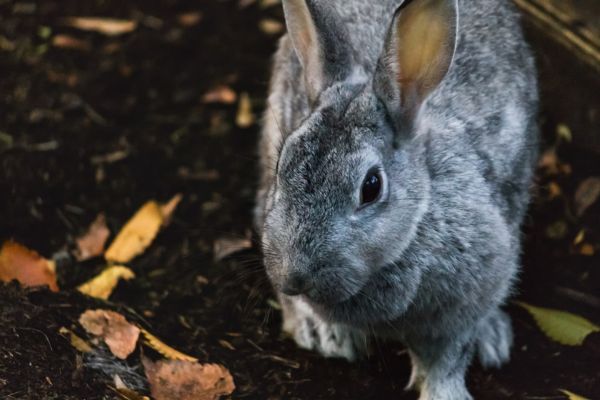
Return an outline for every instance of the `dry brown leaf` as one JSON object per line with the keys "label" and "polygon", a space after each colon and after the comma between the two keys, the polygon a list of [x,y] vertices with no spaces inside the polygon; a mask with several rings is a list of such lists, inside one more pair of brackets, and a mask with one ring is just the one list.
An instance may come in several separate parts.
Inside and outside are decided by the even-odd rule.
{"label": "dry brown leaf", "polygon": [[595,249],[593,245],[588,243],[584,243],[581,247],[579,251],[579,254],[586,256],[591,257],[595,255]]}
{"label": "dry brown leaf", "polygon": [[126,359],[135,349],[139,337],[140,329],[135,325],[130,323],[120,314],[112,311],[111,310],[87,310],[79,317],[79,322],[86,331],[91,334],[102,338],[113,354],[120,359]]}
{"label": "dry brown leaf", "polygon": [[274,35],[282,33],[284,30],[284,26],[280,21],[273,19],[264,19],[259,22],[259,29],[263,32],[270,35]]}
{"label": "dry brown leaf", "polygon": [[99,214],[92,224],[90,226],[84,235],[76,239],[77,249],[76,254],[76,258],[78,261],[82,261],[102,255],[104,251],[106,242],[110,234],[110,232],[106,224],[106,220],[104,214]]}
{"label": "dry brown leaf", "polygon": [[183,194],[177,194],[166,203],[161,205],[160,209],[162,216],[162,225],[165,226],[169,224],[172,216],[175,210],[183,198]]}
{"label": "dry brown leaf", "polygon": [[219,85],[210,90],[203,95],[202,101],[207,104],[211,103],[234,104],[237,100],[237,93],[232,89],[228,86],[224,85]]}
{"label": "dry brown leaf", "polygon": [[229,256],[242,250],[249,249],[252,247],[252,242],[250,238],[218,238],[213,244],[213,253],[215,261],[220,261]]}
{"label": "dry brown leaf", "polygon": [[167,345],[156,337],[146,330],[142,328],[141,332],[145,339],[145,344],[165,357],[172,360],[186,361],[193,362],[197,362],[198,359],[187,355],[178,351]]}
{"label": "dry brown leaf", "polygon": [[123,266],[110,266],[104,270],[98,275],[80,286],[76,289],[84,294],[89,296],[106,300],[109,298],[120,279],[128,280],[132,279],[136,276],[131,269]]}
{"label": "dry brown leaf", "polygon": [[203,18],[203,14],[198,11],[194,11],[196,12],[189,12],[177,15],[177,21],[181,26],[185,27],[189,27],[197,25],[202,19]]}
{"label": "dry brown leaf", "polygon": [[74,50],[87,51],[91,51],[91,44],[87,41],[73,37],[73,36],[62,34],[56,34],[52,39],[51,43],[54,47]]}
{"label": "dry brown leaf", "polygon": [[163,222],[162,212],[158,203],[154,201],[149,201],[141,207],[131,219],[126,223],[108,249],[105,254],[106,260],[117,263],[127,263],[140,254],[144,252],[156,236]]}
{"label": "dry brown leaf", "polygon": [[241,128],[247,128],[253,125],[256,119],[255,115],[253,114],[251,101],[248,93],[245,92],[240,95],[239,105],[236,117],[236,125]]}
{"label": "dry brown leaf", "polygon": [[560,162],[557,155],[555,148],[550,148],[543,153],[540,158],[538,162],[538,167],[543,170],[549,175],[557,175],[559,172],[559,168]]}
{"label": "dry brown leaf", "polygon": [[562,194],[562,190],[558,183],[554,181],[553,181],[549,183],[547,188],[548,192],[548,198],[551,200],[561,196]]}
{"label": "dry brown leaf", "polygon": [[212,364],[200,364],[186,361],[164,360],[154,362],[143,356],[142,361],[150,386],[152,397],[157,400],[217,400],[222,396],[231,394],[235,388],[232,376],[226,368],[220,365]]}
{"label": "dry brown leaf", "polygon": [[582,216],[588,208],[594,204],[600,197],[600,177],[590,177],[582,182],[579,186],[575,194],[574,203],[575,201],[575,212],[578,217]]}
{"label": "dry brown leaf", "polygon": [[42,257],[38,253],[12,241],[8,241],[3,243],[0,253],[0,281],[8,282],[14,279],[18,280],[23,286],[40,286],[47,285],[53,291],[59,291],[56,279],[55,268],[55,263]]}
{"label": "dry brown leaf", "polygon": [[90,344],[70,330],[64,327],[59,328],[59,333],[64,336],[68,336],[71,344],[74,348],[83,353],[88,353],[92,351],[92,348]]}
{"label": "dry brown leaf", "polygon": [[130,20],[122,20],[109,18],[95,17],[73,17],[65,19],[65,25],[86,31],[94,31],[109,36],[116,36],[131,32],[137,28],[137,22]]}

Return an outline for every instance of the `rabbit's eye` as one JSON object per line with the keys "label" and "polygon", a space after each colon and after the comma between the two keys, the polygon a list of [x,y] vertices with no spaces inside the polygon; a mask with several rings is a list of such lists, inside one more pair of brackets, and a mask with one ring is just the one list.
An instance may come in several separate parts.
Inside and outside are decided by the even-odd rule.
{"label": "rabbit's eye", "polygon": [[380,195],[382,186],[382,180],[380,174],[377,172],[368,172],[367,176],[363,182],[361,193],[361,205],[365,205],[373,202],[377,200]]}

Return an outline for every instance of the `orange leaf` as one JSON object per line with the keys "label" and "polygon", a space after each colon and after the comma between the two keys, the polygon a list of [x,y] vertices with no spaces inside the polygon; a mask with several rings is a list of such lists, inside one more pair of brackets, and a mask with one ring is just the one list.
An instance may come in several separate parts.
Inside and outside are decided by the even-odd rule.
{"label": "orange leaf", "polygon": [[155,363],[143,356],[142,361],[150,386],[152,397],[157,400],[169,400],[173,399],[184,400],[217,400],[222,396],[231,394],[235,388],[232,376],[226,368],[220,365],[212,364],[200,364],[186,361],[164,360]]}
{"label": "orange leaf", "polygon": [[120,359],[126,359],[135,349],[139,336],[140,330],[137,326],[130,323],[121,314],[107,310],[87,310],[79,317],[79,322],[88,333],[102,338],[113,354]]}
{"label": "orange leaf", "polygon": [[42,257],[36,252],[29,249],[13,241],[6,241],[0,250],[0,280],[7,282],[15,279],[25,286],[40,286],[47,285],[53,291],[58,291],[59,289],[57,284],[54,263]]}

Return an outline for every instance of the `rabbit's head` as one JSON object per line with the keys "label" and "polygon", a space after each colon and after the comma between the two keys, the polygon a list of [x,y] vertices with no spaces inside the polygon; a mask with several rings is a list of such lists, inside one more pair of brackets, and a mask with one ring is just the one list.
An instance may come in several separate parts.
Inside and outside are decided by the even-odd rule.
{"label": "rabbit's head", "polygon": [[[347,33],[324,3],[311,0],[284,0],[283,4],[290,38],[303,69],[308,98],[312,105],[311,115],[283,142],[276,168],[276,179],[268,194],[263,234],[263,245],[267,270],[275,288],[288,295],[300,295],[329,318],[346,321],[391,319],[402,313],[410,303],[418,285],[419,271],[415,268],[393,275],[394,265],[416,233],[419,222],[427,209],[429,194],[429,176],[424,155],[427,141],[419,114],[422,104],[443,79],[451,65],[456,42],[457,10],[454,0],[417,0],[398,10],[392,22],[380,60],[374,73],[356,62],[349,44]],[[374,291],[387,293],[401,303],[391,308],[377,301]],[[350,306],[359,308],[361,312],[354,312]]]}

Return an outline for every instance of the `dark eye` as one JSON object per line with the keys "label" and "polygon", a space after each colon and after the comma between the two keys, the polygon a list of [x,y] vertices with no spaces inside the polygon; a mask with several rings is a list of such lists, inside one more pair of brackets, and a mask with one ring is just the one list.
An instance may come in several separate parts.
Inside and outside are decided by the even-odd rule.
{"label": "dark eye", "polygon": [[382,181],[381,177],[379,173],[375,171],[368,173],[363,183],[361,191],[361,205],[365,205],[373,202],[377,200],[381,192],[382,185]]}

